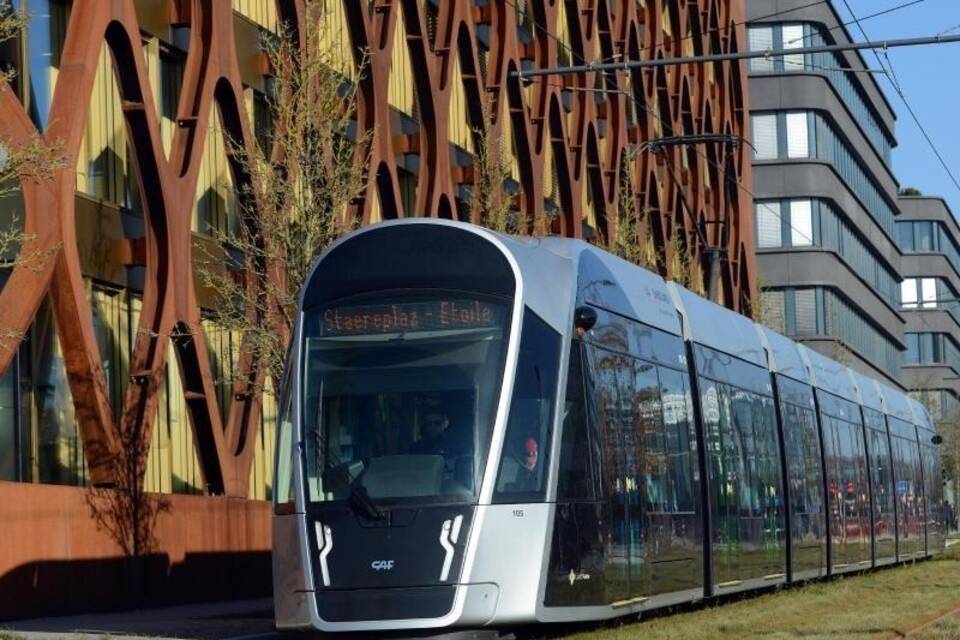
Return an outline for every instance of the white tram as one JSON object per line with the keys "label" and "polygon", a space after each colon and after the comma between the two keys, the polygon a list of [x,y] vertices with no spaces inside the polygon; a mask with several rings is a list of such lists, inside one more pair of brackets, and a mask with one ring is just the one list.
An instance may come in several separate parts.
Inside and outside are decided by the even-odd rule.
{"label": "white tram", "polygon": [[930,556],[944,549],[940,461],[931,419],[918,402],[657,276],[579,240],[506,237],[475,226],[442,220],[408,219],[365,227],[343,238],[321,256],[304,289],[284,387],[277,451],[274,530],[274,588],[276,623],[281,630],[364,631],[499,628],[528,623],[605,619],[673,604]]}

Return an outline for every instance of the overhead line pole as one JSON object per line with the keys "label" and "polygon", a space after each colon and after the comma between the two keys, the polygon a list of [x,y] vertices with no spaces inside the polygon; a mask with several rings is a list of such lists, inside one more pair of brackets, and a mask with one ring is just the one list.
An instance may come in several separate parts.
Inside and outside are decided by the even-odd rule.
{"label": "overhead line pole", "polygon": [[827,45],[798,48],[716,54],[685,57],[638,60],[625,60],[618,62],[606,62],[537,69],[512,71],[511,76],[523,80],[528,80],[536,77],[614,71],[627,71],[635,69],[713,62],[732,61],[817,53],[851,51],[867,49],[886,49],[960,42],[960,34],[923,37]]}

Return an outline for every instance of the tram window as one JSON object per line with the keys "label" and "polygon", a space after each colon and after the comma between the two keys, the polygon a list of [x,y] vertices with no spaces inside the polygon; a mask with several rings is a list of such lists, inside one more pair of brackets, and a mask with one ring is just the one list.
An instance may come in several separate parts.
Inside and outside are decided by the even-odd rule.
{"label": "tram window", "polygon": [[782,413],[784,425],[788,476],[792,511],[796,514],[821,514],[822,504],[822,485],[820,449],[814,413],[811,409],[790,403],[782,403]]}
{"label": "tram window", "polygon": [[473,500],[478,493],[501,386],[509,323],[509,305],[501,299],[442,291],[418,292],[405,291],[376,293],[341,304],[308,311],[304,320],[303,431],[306,448],[306,482],[310,501],[343,500],[362,487],[373,500],[454,501]]}
{"label": "tram window", "polygon": [[693,487],[693,450],[690,431],[692,410],[688,386],[684,373],[659,366],[660,388],[664,435],[664,447],[663,452],[666,462],[664,482],[669,486],[669,502],[661,505],[661,510],[680,513],[695,511],[695,495]]}
{"label": "tram window", "polygon": [[561,340],[561,336],[531,311],[525,310],[512,399],[494,497],[495,502],[531,501],[542,499],[549,466],[548,454],[552,429],[553,409],[555,402]]}
{"label": "tram window", "polygon": [[291,390],[286,386],[290,383],[285,383],[283,392],[284,396],[281,401],[283,408],[277,433],[275,486],[274,497],[277,512],[288,512],[294,500],[293,484],[292,480],[294,455],[293,440],[294,440],[292,411],[293,407]]}
{"label": "tram window", "polygon": [[700,377],[704,425],[707,440],[711,495],[715,573],[714,578],[718,582],[752,576],[758,572],[782,571],[784,522],[779,453],[776,435],[776,419],[772,399],[737,387]]}
{"label": "tram window", "polygon": [[591,472],[590,444],[588,438],[585,408],[580,343],[575,342],[571,347],[564,411],[558,482],[558,498],[568,500],[591,499],[595,496]]}

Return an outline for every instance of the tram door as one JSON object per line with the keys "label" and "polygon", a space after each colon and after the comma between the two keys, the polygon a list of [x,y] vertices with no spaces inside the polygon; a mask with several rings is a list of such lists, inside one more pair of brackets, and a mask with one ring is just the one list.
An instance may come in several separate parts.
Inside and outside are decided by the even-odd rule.
{"label": "tram door", "polygon": [[639,539],[633,530],[639,524],[639,519],[629,517],[637,501],[636,480],[637,475],[636,460],[627,444],[633,441],[628,429],[632,422],[633,406],[629,391],[633,376],[633,360],[627,356],[591,346],[587,348],[592,391],[589,401],[593,406],[592,416],[597,424],[602,458],[601,489],[604,500],[604,546],[606,589],[606,600],[610,603],[620,603],[630,599],[632,594],[631,573],[632,541]]}
{"label": "tram door", "polygon": [[661,374],[656,365],[615,352],[589,347],[594,411],[603,459],[601,481],[605,504],[605,552],[607,601],[613,604],[639,601],[654,594],[694,587],[699,573],[689,544],[694,520],[692,482],[687,466],[681,463],[689,459],[689,443],[683,437],[688,427],[686,405],[679,373],[666,372],[673,394],[681,393],[671,412],[675,428],[668,434],[665,427]]}

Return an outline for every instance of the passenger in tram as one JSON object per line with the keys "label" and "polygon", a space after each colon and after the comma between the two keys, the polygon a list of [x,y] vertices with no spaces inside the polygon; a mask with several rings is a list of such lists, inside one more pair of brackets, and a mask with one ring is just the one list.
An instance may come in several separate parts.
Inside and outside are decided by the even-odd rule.
{"label": "passenger in tram", "polygon": [[502,490],[511,493],[517,493],[537,491],[540,485],[539,460],[539,445],[537,439],[529,435],[518,444],[514,442],[510,455],[504,459],[505,470],[502,476]]}

